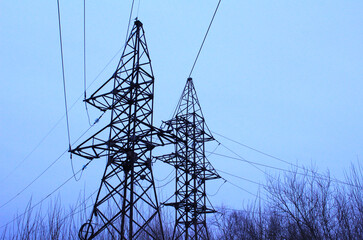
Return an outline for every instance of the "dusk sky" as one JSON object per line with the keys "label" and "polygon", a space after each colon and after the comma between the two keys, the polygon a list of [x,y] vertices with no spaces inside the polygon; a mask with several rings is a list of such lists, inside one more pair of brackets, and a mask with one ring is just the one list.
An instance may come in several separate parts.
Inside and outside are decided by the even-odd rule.
{"label": "dusk sky", "polygon": [[[228,182],[223,185],[223,180],[215,180],[207,186],[210,201],[216,209],[222,205],[237,209],[254,199],[259,190],[263,193],[263,186],[248,181],[264,184],[266,179],[265,172],[273,176],[284,173],[275,168],[291,169],[293,165],[314,167],[321,173],[329,172],[335,178],[344,180],[344,174],[352,163],[363,162],[363,1],[256,1],[222,0],[221,4],[192,76],[207,124],[221,145],[215,142],[208,145],[207,155],[211,163]],[[65,114],[56,1],[4,1],[0,2],[0,69],[1,77],[0,100],[1,104],[0,127],[0,226],[10,221],[17,212],[21,213],[32,198],[34,205],[52,192],[73,175],[69,153],[61,154],[68,149],[68,143]],[[135,1],[132,19],[138,18],[143,22],[155,78],[154,125],[160,126],[161,122],[170,118],[182,91],[218,1],[139,1]],[[86,1],[86,50],[87,82],[88,96],[113,74],[121,55],[127,30],[131,1]],[[73,144],[89,127],[85,107],[82,101],[84,92],[83,69],[83,1],[61,1],[61,16],[67,96],[69,111],[70,135]],[[65,206],[70,206],[82,193],[87,197],[98,188],[105,165],[105,159],[97,159],[89,164],[78,183],[73,179],[53,194],[49,200],[58,195]],[[168,175],[173,169],[162,163],[154,163],[156,186],[166,186],[157,189],[162,201],[172,195],[174,183]],[[109,122],[110,118],[105,117],[84,135],[84,139]],[[283,160],[279,161],[221,137],[226,137]],[[74,170],[78,171],[88,161],[73,155]],[[102,113],[89,106],[89,112],[92,123]],[[60,159],[33,183],[29,184],[62,155]],[[221,154],[240,159],[225,158]],[[158,149],[155,153],[162,153],[164,149]],[[248,179],[243,180],[228,174]],[[47,207],[48,199],[42,203]]]}

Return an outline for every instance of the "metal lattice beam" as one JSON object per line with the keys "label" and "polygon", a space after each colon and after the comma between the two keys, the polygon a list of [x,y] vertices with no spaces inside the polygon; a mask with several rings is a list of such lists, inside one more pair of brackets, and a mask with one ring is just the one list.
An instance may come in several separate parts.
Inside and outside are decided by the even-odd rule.
{"label": "metal lattice beam", "polygon": [[188,79],[175,113],[171,120],[164,122],[166,129],[171,130],[180,140],[176,141],[175,146],[175,152],[155,158],[175,167],[176,171],[175,196],[175,201],[170,203],[163,203],[166,205],[175,207],[175,225],[173,235],[173,239],[199,239],[209,239],[206,221],[206,214],[215,212],[214,208],[207,206],[206,187],[206,181],[221,178],[206,158],[205,155],[205,143],[214,139],[206,125],[204,119],[193,83],[192,78]]}
{"label": "metal lattice beam", "polygon": [[78,236],[82,239],[93,239],[106,229],[114,239],[164,239],[159,205],[156,193],[151,163],[153,147],[176,141],[173,134],[153,127],[154,78],[142,23],[136,20],[115,73],[93,94],[85,102],[103,111],[111,111],[111,122],[70,152],[88,159],[105,157],[107,162],[91,216],[87,222],[81,228]]}

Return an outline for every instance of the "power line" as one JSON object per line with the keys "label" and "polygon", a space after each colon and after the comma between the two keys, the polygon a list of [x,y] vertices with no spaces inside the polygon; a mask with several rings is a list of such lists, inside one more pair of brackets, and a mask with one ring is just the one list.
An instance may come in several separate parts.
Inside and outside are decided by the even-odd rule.
{"label": "power line", "polygon": [[215,149],[211,151],[208,155],[208,156],[205,157],[209,158],[209,156],[211,156],[215,151],[216,153],[216,151],[221,144],[219,142],[218,145],[214,148]]}
{"label": "power line", "polygon": [[[71,149],[70,138],[70,134],[68,120],[68,112],[66,95],[65,80],[64,68],[63,53],[62,43],[60,13],[59,0],[57,0],[58,12],[58,18],[60,38],[61,56],[62,62],[63,84],[64,88],[65,104],[66,112],[55,124],[47,133],[41,140],[33,149],[4,179],[2,179],[0,183],[2,183],[18,169],[39,147],[54,130],[58,126],[65,116],[67,120],[67,129],[68,133],[69,149]],[[1,208],[6,205],[13,200],[24,191],[37,180],[52,166],[68,151],[66,149],[61,155],[37,177],[29,184],[11,199],[2,205],[0,207]],[[109,61],[105,66],[86,89],[90,88],[99,77],[110,64],[113,60],[120,52],[122,49],[121,47],[117,52]],[[100,117],[96,119],[94,123],[75,141],[75,143],[92,127],[97,123],[104,113],[102,113]],[[71,106],[68,110],[72,110],[76,103],[82,98],[82,93],[77,99]],[[131,12],[132,14],[133,5],[132,5],[129,22],[130,26]],[[74,174],[73,164],[71,161],[72,166],[72,170]]]}
{"label": "power line", "polygon": [[[349,183],[335,178],[331,178],[323,175],[319,173],[314,173],[317,175],[312,175],[308,173],[303,173],[296,171],[281,168],[268,165],[259,163],[255,163],[247,160],[236,153],[229,148],[222,144],[220,144],[228,150],[237,155],[239,157],[234,157],[222,154],[217,153],[213,153],[206,151],[207,152],[212,154],[215,155],[239,161],[248,163],[255,167],[257,169],[262,172],[266,175],[274,179],[276,179],[274,177],[257,167],[256,165],[276,170],[286,172],[303,176],[315,177],[322,180],[330,180],[335,182],[338,183],[353,187],[359,188],[363,188],[363,186],[361,186]],[[305,171],[309,171],[308,169],[300,168]]]}
{"label": "power line", "polygon": [[61,222],[64,222],[64,220],[77,214],[87,209],[90,209],[88,208],[95,206],[92,204],[88,206],[83,209],[80,210],[76,212],[73,211],[69,214],[64,217]]}
{"label": "power line", "polygon": [[128,26],[125,39],[125,45],[127,42],[129,31],[130,26],[131,22],[132,15],[134,6],[134,0],[132,2],[130,13],[129,15]]}
{"label": "power line", "polygon": [[175,178],[174,176],[171,180],[161,186],[156,186],[156,188],[162,188],[169,184],[170,183],[174,180],[175,180]]}
{"label": "power line", "polygon": [[209,197],[214,196],[216,196],[222,187],[227,181],[226,179],[223,179],[224,181],[219,187],[215,193],[213,194],[208,194]]}
{"label": "power line", "polygon": [[[46,134],[30,152],[17,164],[15,168],[8,173],[8,175],[1,180],[0,183],[2,183],[10,176],[27,160],[41,145],[49,136],[55,129],[63,120],[66,115],[64,113],[64,115],[60,117],[56,123],[53,126]],[[117,55],[118,56],[122,49],[121,47],[117,52],[109,61],[94,79],[87,88],[88,90],[111,63],[114,59]],[[70,112],[74,107],[78,101],[82,98],[83,94],[82,93],[70,107],[68,112]],[[94,125],[99,119],[99,118],[93,123]]]}
{"label": "power line", "polygon": [[[83,10],[84,14],[82,15],[84,16],[83,23],[83,34],[84,32],[83,39],[83,50],[84,60],[83,58],[84,68],[84,100],[88,99],[87,98],[87,89],[90,88],[85,86],[87,86],[86,81],[87,83],[86,59],[86,0],[84,0],[83,5]],[[133,0],[129,16],[128,25],[126,35],[125,45],[127,40],[133,11],[134,4],[134,0]],[[89,125],[91,125],[89,112],[87,103],[88,102],[84,101]],[[106,66],[107,67],[110,63],[120,51],[123,48],[121,48],[117,53]],[[105,68],[101,71],[102,72],[103,72]],[[96,78],[98,78],[99,74]],[[90,87],[92,85],[91,83]]]}
{"label": "power line", "polygon": [[174,171],[173,169],[166,177],[160,180],[155,178],[155,177],[153,178],[159,182],[163,182],[164,181],[168,178],[169,178],[169,177]]}
{"label": "power line", "polygon": [[[86,85],[87,80],[85,79],[87,79],[86,63],[86,0],[84,0],[83,5],[83,18],[84,16],[83,23],[83,66],[84,84],[84,100],[88,99],[87,98],[87,93],[86,89],[87,83]],[[86,101],[84,101],[88,122],[90,126],[91,124],[88,108]]]}
{"label": "power line", "polygon": [[227,184],[228,183],[238,188],[243,191],[248,193],[253,196],[257,198],[261,198],[261,197],[245,189],[241,187],[236,184],[232,183],[231,181],[227,180]]}
{"label": "power line", "polygon": [[[294,164],[290,162],[262,151],[242,143],[237,141],[218,133],[211,131],[211,132],[237,144],[242,146],[259,153],[266,156],[287,164],[296,168],[300,169],[304,171],[307,171],[307,169],[298,165]],[[331,178],[317,172],[315,173],[319,179],[327,180],[331,180],[337,183],[359,188],[362,188],[362,186],[357,185],[334,178]],[[274,168],[278,170],[285,171],[292,173],[294,173],[294,171],[284,169],[280,168],[276,168],[271,166],[267,166],[267,167],[272,168]],[[242,160],[243,158],[238,155],[234,152],[228,148],[226,149],[230,150],[233,153],[240,157]],[[302,175],[305,173],[296,173]],[[260,164],[255,163],[259,166]],[[313,176],[311,175],[307,174],[309,175],[307,176]],[[220,141],[215,140],[218,142]],[[225,147],[227,146],[222,145]],[[246,161],[248,160],[243,159]]]}
{"label": "power line", "polygon": [[264,152],[255,148],[254,148],[242,143],[227,137],[221,134],[217,133],[213,131],[211,132],[217,135],[235,143],[249,149],[259,153],[266,156],[274,159],[279,161],[290,165],[297,168],[303,169],[303,168],[299,166],[288,161],[284,160],[280,158]]}
{"label": "power line", "polygon": [[[27,189],[42,176],[57,162],[58,162],[68,150],[67,148],[61,155],[57,158],[44,170],[35,178],[26,186],[10,199],[6,202],[0,206],[0,210],[2,208],[11,202],[15,199]],[[73,144],[73,145],[77,142],[99,121],[97,121],[91,126],[79,137],[77,139]],[[75,176],[78,172],[76,173],[75,174],[73,170],[73,175],[71,176]],[[97,119],[99,119],[103,116],[103,112],[100,117]],[[81,169],[83,169],[89,164],[87,164]]]}
{"label": "power line", "polygon": [[[285,160],[262,151],[242,143],[225,136],[216,132],[212,131],[211,130],[212,133],[217,135],[237,144],[254,151],[263,155],[279,161],[287,164],[293,167],[306,171],[307,169],[298,165]],[[362,186],[355,185],[341,180],[335,178],[331,178],[331,180],[338,183],[347,185],[355,187],[362,188]],[[282,171],[286,171],[292,173],[294,173],[294,171],[274,167],[265,165],[261,165],[269,168],[273,168]],[[316,172],[315,174],[317,175],[319,179],[328,180],[328,177]],[[248,161],[246,160],[241,157],[242,160]],[[262,164],[255,163],[255,164],[260,165]],[[234,152],[229,149],[231,152],[236,153]],[[296,173],[299,174],[304,174],[302,173]],[[312,175],[307,175],[310,176]]]}
{"label": "power line", "polygon": [[215,169],[219,172],[221,172],[230,176],[232,176],[236,178],[238,178],[245,181],[255,184],[259,186],[267,187],[265,186],[267,185],[262,184],[257,182],[243,177],[233,174],[229,173],[219,169]]}
{"label": "power line", "polygon": [[218,143],[231,152],[237,156],[239,157],[237,158],[236,158],[228,156],[221,154],[215,153],[215,152],[210,154],[212,154],[221,156],[237,160],[249,163],[252,166],[261,172],[270,177],[272,178],[274,177],[268,174],[268,173],[256,166],[257,165],[261,166],[266,167],[267,165],[256,163],[249,161],[245,159],[241,156],[223,144],[216,140]]}
{"label": "power line", "polygon": [[69,146],[69,150],[71,150],[71,142],[70,137],[69,120],[68,113],[67,100],[66,87],[65,76],[64,65],[63,48],[62,37],[61,24],[61,20],[60,9],[59,0],[57,0],[58,19],[59,33],[60,46],[61,56],[62,73],[63,83],[64,100],[65,106],[65,110],[67,127],[68,139]]}
{"label": "power line", "polygon": [[70,213],[63,218],[61,222],[62,222],[66,219],[72,216],[73,216],[78,213],[84,210],[89,208],[89,207],[93,206],[93,204],[88,206],[85,208],[76,212],[74,211],[77,209],[87,202],[90,198],[98,192],[98,189],[95,191],[81,203],[70,212],[72,213]]}
{"label": "power line", "polygon": [[262,172],[263,173],[267,175],[269,175],[264,171],[256,167],[257,166],[255,165],[260,166],[273,169],[276,170],[288,172],[293,173],[293,172],[294,171],[272,166],[270,166],[265,164],[257,163],[246,160],[246,159],[239,156],[238,157],[234,157],[218,153],[213,153],[211,154],[215,155],[231,159],[241,161],[241,162],[245,162],[252,165]]}
{"label": "power line", "polygon": [[8,173],[1,181],[0,183],[2,183],[10,176],[26,161],[38,148],[45,140],[53,131],[63,119],[64,115],[63,116],[63,117],[59,119],[56,123],[47,133],[40,141],[31,151],[28,155],[27,155],[17,164],[15,168]]}
{"label": "power line", "polygon": [[[0,227],[1,228],[5,227],[21,217],[25,215],[25,214],[33,209],[39,205],[53,194],[56,192],[67,183],[74,177],[73,175],[70,177],[64,182],[54,190],[46,196],[36,204],[31,207],[26,211],[22,214],[21,214],[15,218],[11,221],[5,224]],[[85,169],[85,167],[84,167],[80,169],[75,173],[77,174]],[[86,166],[92,161],[90,161],[84,166]],[[1,205],[0,209],[2,207]]]}
{"label": "power line", "polygon": [[[272,155],[264,152],[255,148],[249,146],[227,137],[221,134],[212,131],[213,133],[222,137],[226,139],[242,146],[259,153],[266,156],[287,164],[296,168],[306,171],[307,169],[298,165],[294,164],[282,159]],[[335,182],[351,186],[353,186],[361,188],[361,186],[352,185],[352,184],[333,178],[330,179]],[[281,171],[289,172],[290,173],[294,173],[294,171],[284,169],[270,166],[264,165],[263,166]],[[314,173],[318,176],[319,179],[328,180],[330,180],[327,177],[322,174],[318,173]],[[304,173],[301,173],[297,172],[297,174],[302,175],[304,175]],[[255,163],[255,164],[260,165],[262,164]],[[242,158],[240,158],[246,161],[248,161]],[[309,175],[307,176],[313,176],[311,175],[307,174]]]}
{"label": "power line", "polygon": [[77,178],[75,172],[74,173],[74,168],[72,154],[70,156],[71,167],[74,178],[77,183],[81,178],[82,176],[83,171],[82,173],[81,171],[81,176],[80,174],[79,178]]}
{"label": "power line", "polygon": [[[216,153],[212,153],[215,155],[231,159],[249,163],[250,164],[256,167],[255,165],[261,166],[272,169],[285,172],[296,174],[304,176],[306,174],[299,172],[291,170],[281,168],[268,165],[259,163],[255,163],[247,160],[238,155],[237,156],[239,157],[234,157],[222,154]],[[265,172],[258,168],[256,169],[258,169],[268,176],[273,178],[271,175]],[[318,176],[318,178],[325,180],[327,180],[327,178],[325,177]],[[341,183],[347,184],[352,186],[352,185],[348,183],[343,182]],[[307,175],[308,176],[312,176],[308,174]],[[355,187],[359,187],[361,186],[357,186]],[[224,146],[223,144],[222,146]]]}
{"label": "power line", "polygon": [[[225,182],[221,185],[217,192],[213,195],[209,195],[209,196],[213,196],[217,194],[220,189],[226,182],[242,190],[243,191],[248,193],[258,198],[262,199],[261,197],[243,188],[236,184],[225,178],[222,178]],[[239,176],[223,171],[219,169],[215,169],[218,171],[223,173],[240,179],[256,184],[260,186],[266,186],[262,184],[256,182]]]}
{"label": "power line", "polygon": [[34,179],[25,187],[19,192],[6,202],[0,206],[0,209],[7,205],[8,204],[16,198],[28,188],[36,181],[46,172],[65,154],[68,150],[69,149],[67,149],[44,170]]}
{"label": "power line", "polygon": [[209,25],[206,33],[203,40],[198,52],[198,53],[194,62],[191,70],[189,75],[189,79],[191,76],[193,71],[200,54],[200,53],[202,49],[208,34],[214,19],[220,5],[221,1],[222,0],[219,0],[217,6],[215,10],[212,18]]}
{"label": "power line", "polygon": [[[104,114],[106,112],[104,112],[99,116],[101,117],[97,118],[93,124],[89,126],[89,128],[77,139],[75,143],[73,143],[73,145],[81,138],[96,124],[97,124]],[[76,173],[75,175],[74,170],[73,161],[72,154],[70,154],[71,165],[72,173],[73,171],[75,181],[79,181],[81,179],[83,171],[82,173],[81,171],[81,174],[79,178],[76,178]]]}

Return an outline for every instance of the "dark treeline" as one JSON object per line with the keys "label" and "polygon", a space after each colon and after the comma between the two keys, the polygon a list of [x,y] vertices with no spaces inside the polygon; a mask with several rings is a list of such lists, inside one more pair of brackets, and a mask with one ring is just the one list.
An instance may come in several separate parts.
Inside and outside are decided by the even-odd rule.
{"label": "dark treeline", "polygon": [[[363,239],[363,168],[359,165],[351,167],[351,171],[347,174],[344,183],[331,178],[329,173],[322,175],[313,170],[293,170],[279,176],[268,176],[264,187],[256,201],[250,203],[242,210],[235,210],[224,207],[218,208],[219,212],[209,219],[209,231],[211,240],[270,240],[284,239],[289,240],[328,239],[340,240],[357,239]],[[73,239],[78,239],[79,224],[87,219],[89,211],[84,201],[78,201],[74,208],[64,209],[58,197],[47,206],[39,207],[33,209],[31,203],[27,206],[26,214],[20,215],[10,224],[4,228],[0,229],[0,239],[12,239],[16,240],[31,239],[50,239],[54,240]],[[171,239],[173,227],[172,222],[173,216],[163,216],[165,223],[163,227],[166,239]],[[96,239],[113,239],[114,233],[105,232]],[[138,239],[148,239],[145,235]],[[160,228],[155,225],[155,230]]]}

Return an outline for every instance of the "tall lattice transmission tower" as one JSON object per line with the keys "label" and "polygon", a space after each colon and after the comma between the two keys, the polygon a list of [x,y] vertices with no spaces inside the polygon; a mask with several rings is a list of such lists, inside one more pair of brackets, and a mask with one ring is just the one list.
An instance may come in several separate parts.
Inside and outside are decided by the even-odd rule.
{"label": "tall lattice transmission tower", "polygon": [[105,230],[115,239],[164,239],[159,205],[156,193],[152,168],[152,148],[176,141],[173,135],[154,127],[153,118],[154,79],[149,52],[146,43],[143,25],[140,21],[136,20],[132,29],[116,71],[104,84],[89,97],[86,102],[102,111],[110,111],[111,122],[70,152],[91,160],[98,158],[105,157],[107,162],[91,215],[87,222],[82,225],[79,234],[80,239],[92,239]]}
{"label": "tall lattice transmission tower", "polygon": [[192,78],[188,78],[187,82],[172,119],[163,123],[167,130],[172,131],[180,140],[176,141],[175,146],[175,152],[165,155],[157,157],[157,159],[170,164],[176,168],[176,177],[174,198],[174,202],[165,203],[163,204],[175,207],[175,225],[173,233],[173,239],[199,239],[209,239],[206,220],[206,214],[216,212],[208,202],[206,191],[206,181],[221,178],[206,158],[205,153],[205,143],[214,140],[213,136],[206,125],[194,86]]}

